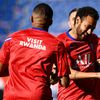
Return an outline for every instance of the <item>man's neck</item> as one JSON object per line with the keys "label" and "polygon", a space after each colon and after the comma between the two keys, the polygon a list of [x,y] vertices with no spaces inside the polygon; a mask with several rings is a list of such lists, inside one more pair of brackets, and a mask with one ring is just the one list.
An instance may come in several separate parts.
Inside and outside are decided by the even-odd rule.
{"label": "man's neck", "polygon": [[48,27],[44,27],[43,25],[37,25],[39,24],[35,25],[37,24],[31,26],[35,27],[33,28],[37,28],[48,32]]}
{"label": "man's neck", "polygon": [[77,35],[75,31],[71,29],[69,32],[69,35],[73,38],[77,40]]}

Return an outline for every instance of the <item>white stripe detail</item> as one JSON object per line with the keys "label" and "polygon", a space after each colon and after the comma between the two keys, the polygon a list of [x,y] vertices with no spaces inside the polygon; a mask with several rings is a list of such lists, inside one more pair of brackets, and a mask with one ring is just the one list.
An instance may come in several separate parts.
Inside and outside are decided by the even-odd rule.
{"label": "white stripe detail", "polygon": [[8,38],[4,41],[8,41],[12,39],[13,38]]}

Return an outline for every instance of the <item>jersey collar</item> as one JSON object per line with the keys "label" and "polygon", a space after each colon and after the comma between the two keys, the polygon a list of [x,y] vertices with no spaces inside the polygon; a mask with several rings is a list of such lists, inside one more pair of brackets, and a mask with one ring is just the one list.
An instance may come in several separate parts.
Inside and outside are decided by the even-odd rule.
{"label": "jersey collar", "polygon": [[41,28],[33,27],[31,28],[34,29],[43,31],[47,32]]}
{"label": "jersey collar", "polygon": [[69,29],[66,33],[66,34],[70,39],[75,40],[76,40],[76,39],[72,37],[69,33],[69,31],[72,29]]}

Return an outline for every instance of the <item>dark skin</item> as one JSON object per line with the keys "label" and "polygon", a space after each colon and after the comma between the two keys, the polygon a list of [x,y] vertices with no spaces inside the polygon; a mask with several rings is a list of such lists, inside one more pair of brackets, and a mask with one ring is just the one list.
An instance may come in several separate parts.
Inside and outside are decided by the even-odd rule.
{"label": "dark skin", "polygon": [[33,27],[40,28],[46,31],[48,31],[49,26],[52,24],[52,19],[46,19],[40,15],[35,13],[33,13],[31,17],[32,25]]}

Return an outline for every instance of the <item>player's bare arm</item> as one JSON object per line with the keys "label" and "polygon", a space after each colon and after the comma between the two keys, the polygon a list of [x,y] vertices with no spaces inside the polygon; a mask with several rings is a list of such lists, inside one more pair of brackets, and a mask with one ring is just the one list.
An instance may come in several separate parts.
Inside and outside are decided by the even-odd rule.
{"label": "player's bare arm", "polygon": [[69,79],[67,75],[65,76],[63,76],[59,78],[57,75],[57,68],[55,64],[53,64],[52,68],[52,72],[50,76],[50,84],[54,85],[55,84],[58,82],[64,87],[67,87],[69,84],[70,79]]}
{"label": "player's bare arm", "polygon": [[100,59],[97,59],[97,62],[100,63]]}
{"label": "player's bare arm", "polygon": [[1,62],[0,65],[0,72],[1,74],[3,64]]}
{"label": "player's bare arm", "polygon": [[70,67],[71,74],[69,75],[70,79],[78,79],[91,78],[99,78],[100,80],[100,72],[83,72],[77,71],[71,68]]}

